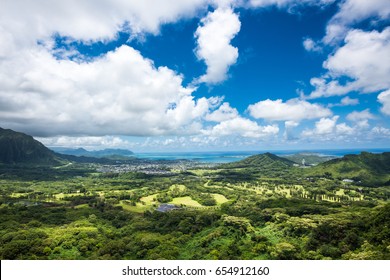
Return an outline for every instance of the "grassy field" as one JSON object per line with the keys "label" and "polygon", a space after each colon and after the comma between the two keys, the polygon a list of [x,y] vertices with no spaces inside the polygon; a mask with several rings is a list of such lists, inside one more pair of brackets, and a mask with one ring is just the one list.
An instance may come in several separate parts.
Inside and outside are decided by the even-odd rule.
{"label": "grassy field", "polygon": [[191,207],[205,207],[198,202],[194,200],[189,196],[184,196],[186,197],[179,197],[175,198],[170,202],[169,203],[177,205],[183,205]]}
{"label": "grassy field", "polygon": [[133,205],[131,205],[124,201],[120,201],[119,205],[123,207],[125,210],[137,213],[142,213],[148,210],[151,210],[156,204],[155,199],[157,195],[158,194],[155,194],[147,196],[141,198],[140,201],[142,202],[137,202],[135,206]]}
{"label": "grassy field", "polygon": [[119,206],[122,206],[124,210],[125,210],[136,213],[142,213],[148,210],[150,210],[152,209],[152,205],[145,205],[141,203],[136,203],[136,205],[135,206],[131,205],[128,204],[123,201],[120,201]]}
{"label": "grassy field", "polygon": [[147,205],[152,205],[155,201],[156,196],[157,198],[157,194],[152,194],[154,195],[145,196],[147,197],[141,197],[143,198],[139,199]]}
{"label": "grassy field", "polygon": [[57,194],[54,195],[55,199],[59,199],[57,200],[63,199],[67,197],[81,196],[84,194],[80,193],[69,193],[67,194],[61,193]]}
{"label": "grassy field", "polygon": [[224,195],[218,194],[210,194],[213,196],[217,203],[217,205],[220,205],[228,201],[229,201]]}
{"label": "grassy field", "polygon": [[213,170],[209,169],[194,169],[192,170],[188,170],[191,172],[197,175],[198,176],[202,176],[206,173],[210,174],[215,173],[217,173],[221,171],[221,169],[217,169]]}

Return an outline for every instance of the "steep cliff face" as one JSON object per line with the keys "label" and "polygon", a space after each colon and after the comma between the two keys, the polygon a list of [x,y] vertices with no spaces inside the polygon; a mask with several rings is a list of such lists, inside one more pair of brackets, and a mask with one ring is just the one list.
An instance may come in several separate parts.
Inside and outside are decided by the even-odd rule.
{"label": "steep cliff face", "polygon": [[14,130],[0,128],[0,162],[7,164],[29,163],[36,164],[58,164],[60,160],[56,156],[55,154],[41,143],[30,136],[23,133],[12,131]]}

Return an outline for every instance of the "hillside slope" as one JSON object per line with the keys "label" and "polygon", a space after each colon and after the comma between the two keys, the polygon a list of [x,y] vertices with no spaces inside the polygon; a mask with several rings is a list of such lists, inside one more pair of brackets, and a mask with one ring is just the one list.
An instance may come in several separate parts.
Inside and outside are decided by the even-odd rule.
{"label": "hillside slope", "polygon": [[315,174],[323,174],[326,172],[331,174],[335,178],[351,179],[357,182],[361,181],[363,184],[370,185],[377,185],[390,184],[390,152],[386,152],[379,154],[374,154],[366,152],[363,152],[358,155],[346,155],[341,158],[328,161],[310,169],[308,173]]}
{"label": "hillside slope", "polygon": [[338,158],[334,156],[323,156],[319,154],[311,153],[296,153],[298,154],[286,155],[280,156],[282,157],[290,160],[296,163],[297,164],[302,165],[304,159],[305,166],[306,165],[315,165],[334,159]]}
{"label": "hillside slope", "polygon": [[11,164],[16,164],[20,163],[29,164],[42,164],[55,165],[61,163],[61,159],[56,156],[54,152],[45,147],[43,144],[36,140],[31,136],[27,135],[23,133],[12,131],[14,130],[0,128],[0,163]]}
{"label": "hillside slope", "polygon": [[102,158],[119,157],[117,158],[127,159],[135,154],[131,151],[124,149],[108,149],[89,151],[82,148],[75,149],[65,148],[53,148],[53,150],[57,153],[66,155],[90,157]]}
{"label": "hillside slope", "polygon": [[285,158],[280,157],[275,155],[271,153],[265,153],[251,156],[240,161],[231,163],[224,164],[220,167],[227,168],[246,168],[251,167],[249,168],[271,169],[280,169],[280,168],[284,169],[289,168],[295,164],[291,161]]}

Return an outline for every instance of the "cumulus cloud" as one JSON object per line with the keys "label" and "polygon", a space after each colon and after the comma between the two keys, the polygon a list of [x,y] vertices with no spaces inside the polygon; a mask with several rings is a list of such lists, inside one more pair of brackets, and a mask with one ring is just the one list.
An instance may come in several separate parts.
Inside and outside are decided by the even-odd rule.
{"label": "cumulus cloud", "polygon": [[220,122],[235,118],[239,116],[237,109],[231,107],[229,103],[228,102],[224,102],[218,109],[206,115],[205,120],[210,121],[216,122]]}
{"label": "cumulus cloud", "polygon": [[61,136],[56,137],[35,137],[35,139],[39,141],[45,145],[49,147],[83,147],[87,149],[96,149],[104,147],[107,148],[129,148],[133,146],[133,144],[119,137],[113,136],[102,136],[104,137],[96,136],[85,136],[81,137]]}
{"label": "cumulus cloud", "polygon": [[236,118],[223,121],[208,130],[204,130],[203,133],[206,135],[214,137],[220,137],[232,135],[236,135],[249,138],[264,138],[277,135],[279,131],[279,127],[276,125],[259,126],[257,123],[248,119],[240,117],[236,117]]}
{"label": "cumulus cloud", "polygon": [[285,127],[289,127],[290,128],[299,126],[299,122],[291,121],[286,121],[285,123]]}
{"label": "cumulus cloud", "polygon": [[202,82],[210,84],[215,84],[226,80],[228,71],[230,66],[236,63],[238,56],[238,48],[231,46],[231,41],[240,30],[241,24],[238,15],[234,13],[231,8],[218,8],[213,12],[209,12],[207,16],[201,20],[201,24],[197,29],[195,33],[195,37],[197,41],[197,45],[195,52],[199,60],[204,60],[207,66],[206,74],[199,77],[197,82]]}
{"label": "cumulus cloud", "polygon": [[327,134],[332,133],[337,121],[339,117],[337,116],[332,117],[334,118],[322,118],[317,122],[316,123],[315,132],[318,134]]}
{"label": "cumulus cloud", "polygon": [[285,121],[287,120],[298,121],[306,119],[314,119],[329,116],[333,114],[329,109],[322,106],[318,104],[313,104],[303,100],[295,99],[288,100],[287,102],[283,102],[281,99],[273,100],[268,99],[248,106],[248,110],[251,116],[258,119],[262,118],[264,119],[276,121]]}
{"label": "cumulus cloud", "polygon": [[374,136],[388,138],[390,137],[390,129],[384,127],[378,126],[374,126],[376,127],[372,128],[371,132]]}
{"label": "cumulus cloud", "polygon": [[348,114],[346,118],[351,121],[356,122],[363,120],[375,119],[374,115],[371,114],[369,109],[366,109],[362,111],[354,111]]}
{"label": "cumulus cloud", "polygon": [[119,1],[102,0],[97,3],[93,0],[78,1],[78,0],[57,1],[43,0],[30,1],[16,0],[3,0],[0,15],[0,25],[2,26],[12,34],[18,34],[22,35],[16,40],[27,40],[34,43],[37,38],[44,38],[55,33],[71,37],[77,40],[83,40],[87,41],[91,40],[112,39],[118,31],[127,28],[132,33],[147,32],[154,33],[158,33],[160,25],[164,23],[174,22],[183,17],[194,15],[198,9],[207,7],[208,0],[188,0],[184,1],[170,0],[163,1],[145,0],[141,1],[137,0]]}
{"label": "cumulus cloud", "polygon": [[317,6],[324,7],[336,1],[334,0],[250,0],[249,3],[252,7],[261,7],[276,6],[279,8],[288,8],[290,11],[300,7],[309,5],[310,6]]}
{"label": "cumulus cloud", "polygon": [[352,135],[356,132],[356,128],[349,126],[345,123],[336,124],[340,116],[334,116],[331,118],[322,118],[315,123],[314,129],[307,129],[302,132],[301,136],[304,138],[314,138],[318,140],[325,140],[340,139],[348,135]]}
{"label": "cumulus cloud", "polygon": [[57,60],[43,48],[38,47],[27,52],[21,52],[18,56],[0,61],[0,69],[8,69],[0,74],[0,103],[2,107],[0,114],[2,125],[15,128],[37,135],[49,134],[54,135],[64,134],[95,135],[117,134],[130,135],[160,135],[174,133],[180,133],[180,129],[188,132],[200,129],[195,124],[198,119],[208,112],[208,101],[204,97],[194,101],[191,88],[182,87],[182,77],[166,67],[155,67],[153,62],[143,57],[139,52],[128,46],[123,46],[92,62],[77,63],[69,60]]}
{"label": "cumulus cloud", "polygon": [[306,38],[303,42],[304,49],[310,52],[320,52],[322,51],[322,47],[316,42],[314,41],[310,38]]}
{"label": "cumulus cloud", "polygon": [[326,35],[323,39],[324,43],[329,44],[333,44],[337,43],[345,37],[345,35],[353,25],[367,19],[372,18],[372,21],[388,19],[390,15],[390,6],[388,0],[372,0],[368,1],[364,0],[346,0],[341,3],[339,10],[332,18],[327,26]]}
{"label": "cumulus cloud", "polygon": [[378,101],[383,105],[381,109],[382,113],[384,113],[386,115],[390,115],[390,90],[388,90],[383,92],[378,95]]}
{"label": "cumulus cloud", "polygon": [[359,103],[359,99],[357,99],[351,98],[347,96],[341,99],[341,105],[345,106],[354,105],[358,105]]}
{"label": "cumulus cloud", "polygon": [[[343,95],[352,91],[358,91],[364,93],[369,93],[390,88],[390,65],[385,58],[390,57],[390,26],[381,32],[375,31],[367,32],[360,30],[350,30],[345,39],[345,45],[340,48],[324,62],[324,68],[329,71],[323,78],[313,78],[310,83],[316,88],[309,97],[314,98],[325,96]],[[340,78],[348,77],[352,80],[343,84],[339,82]]]}
{"label": "cumulus cloud", "polygon": [[360,102],[358,98],[350,98],[349,96],[345,96],[347,97],[342,98],[340,102],[338,103],[332,104],[332,103],[328,105],[328,107],[332,107],[339,106],[339,107],[350,106],[358,105]]}
{"label": "cumulus cloud", "polygon": [[362,143],[385,139],[389,138],[390,134],[390,129],[380,126],[376,126],[370,130],[370,125],[368,124],[368,120],[374,117],[366,110],[359,112],[354,112],[349,116],[349,120],[353,122],[353,126],[346,123],[338,123],[339,116],[335,116],[331,118],[323,118],[316,122],[314,129],[305,129],[301,134],[302,140],[327,141],[336,141],[349,142],[353,141],[355,143],[359,142]]}
{"label": "cumulus cloud", "polygon": [[[200,120],[213,106],[213,101],[205,98],[195,99],[192,95],[193,89],[182,85],[182,76],[166,67],[155,67],[152,61],[144,57],[136,50],[128,46],[124,45],[95,59],[81,57],[76,49],[57,49],[53,37],[60,36],[70,42],[83,41],[87,44],[94,41],[108,41],[114,39],[119,31],[128,32],[131,37],[141,33],[157,34],[162,24],[173,22],[185,17],[193,17],[200,10],[206,10],[211,0],[189,0],[185,1],[169,0],[163,2],[151,0],[107,1],[56,1],[38,0],[33,2],[20,0],[12,1],[4,0],[0,12],[0,113],[1,125],[36,135],[99,135],[112,134],[135,135],[158,135],[199,132],[201,128]],[[79,57],[72,61],[68,57]]]}
{"label": "cumulus cloud", "polygon": [[336,134],[347,135],[352,135],[354,134],[356,129],[354,127],[348,126],[346,123],[336,124]]}
{"label": "cumulus cloud", "polygon": [[[230,43],[240,30],[241,25],[238,14],[234,12],[234,7],[259,8],[274,5],[292,12],[296,9],[305,5],[326,6],[335,0],[247,0],[238,1],[228,0],[172,0],[162,1],[146,0],[110,1],[106,0],[94,1],[3,0],[0,11],[0,125],[40,136],[52,136],[39,139],[52,145],[71,146],[122,146],[133,145],[118,137],[105,135],[134,135],[138,136],[177,135],[181,137],[145,142],[143,147],[180,145],[184,147],[190,143],[227,145],[229,137],[243,138],[254,143],[259,139],[276,136],[280,131],[277,125],[260,126],[257,122],[241,117],[236,109],[220,97],[208,98],[195,98],[191,86],[183,86],[183,76],[166,67],[156,67],[153,62],[131,47],[125,45],[97,58],[84,58],[76,49],[68,48],[58,49],[54,37],[58,36],[71,42],[82,41],[87,44],[98,41],[107,42],[115,39],[119,31],[126,32],[131,36],[141,36],[145,33],[158,34],[162,24],[177,22],[182,18],[205,15],[195,33],[197,58],[206,63],[207,71],[196,81],[201,83],[216,84],[227,79],[230,67],[236,63],[239,50]],[[390,115],[389,84],[390,71],[385,58],[389,56],[390,27],[380,31],[350,30],[350,26],[362,19],[373,15],[381,20],[389,16],[388,7],[380,0],[370,1],[369,5],[360,1],[345,0],[340,5],[340,10],[328,25],[327,34],[321,44],[335,42],[334,38],[345,39],[345,44],[330,55],[324,64],[327,74],[311,80],[316,89],[312,94],[312,98],[335,95],[342,95],[355,90],[364,92],[383,91],[378,97],[384,114]],[[363,112],[359,112],[361,119],[354,114],[354,127],[335,121],[331,111],[321,105],[295,99],[285,101],[268,99],[249,106],[248,111],[252,117],[275,121],[285,121],[285,139],[294,139],[294,129],[305,119],[321,119],[309,134],[316,135],[351,135],[359,129],[367,128],[369,118],[363,118]],[[307,50],[320,51],[320,44],[308,38],[302,42]],[[341,105],[355,105],[359,100],[345,98],[341,100]],[[204,120],[217,123],[212,127],[204,129]],[[372,134],[386,132],[386,128],[378,127]],[[353,81],[343,84],[339,80],[346,77]],[[207,13],[209,4],[216,10]],[[65,137],[56,135],[75,135]],[[222,140],[214,141],[216,137]]]}

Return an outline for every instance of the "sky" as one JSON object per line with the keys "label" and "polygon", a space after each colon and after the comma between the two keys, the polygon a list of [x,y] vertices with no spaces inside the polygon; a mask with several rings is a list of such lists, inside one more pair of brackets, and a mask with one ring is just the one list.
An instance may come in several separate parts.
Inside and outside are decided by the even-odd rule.
{"label": "sky", "polygon": [[0,126],[29,134],[49,147],[81,147],[92,150],[107,148],[125,148],[138,152],[270,150],[360,148],[390,148],[390,2],[386,0],[185,0],[57,0],[2,0],[0,12]]}

